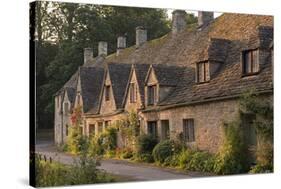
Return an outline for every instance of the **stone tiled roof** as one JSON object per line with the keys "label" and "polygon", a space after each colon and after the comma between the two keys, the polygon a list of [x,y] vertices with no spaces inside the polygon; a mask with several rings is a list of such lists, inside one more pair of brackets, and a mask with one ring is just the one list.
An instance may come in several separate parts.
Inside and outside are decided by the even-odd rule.
{"label": "stone tiled roof", "polygon": [[186,68],[177,66],[173,66],[157,64],[156,65],[152,65],[152,69],[153,69],[158,81],[159,85],[168,86],[175,86],[179,83],[178,82],[183,75],[182,76],[184,69]]}
{"label": "stone tiled roof", "polygon": [[[169,105],[199,101],[203,101],[207,99],[229,96],[239,94],[245,90],[254,87],[259,91],[273,90],[272,77],[272,70],[270,61],[260,67],[260,71],[257,75],[246,77],[241,77],[241,52],[246,49],[251,49],[259,47],[264,49],[269,48],[273,38],[273,16],[268,16],[241,14],[232,14],[228,13],[222,15],[198,31],[196,25],[188,25],[186,30],[175,35],[169,33],[161,38],[149,41],[137,48],[134,46],[124,49],[118,57],[115,53],[103,58],[99,57],[94,59],[93,63],[86,66],[102,67],[107,63],[110,74],[111,81],[113,86],[113,92],[117,107],[121,108],[124,95],[130,72],[130,64],[140,65],[145,64],[152,64],[161,85],[176,85],[174,92],[169,95],[160,105],[164,106]],[[200,84],[195,84],[195,63],[206,60],[217,61],[222,63],[218,72],[214,75],[208,83]],[[65,85],[70,86],[75,84],[75,74]],[[140,74],[136,74],[140,77],[139,82],[143,81],[144,71],[140,69]],[[170,65],[172,69],[166,69],[164,65]],[[139,92],[144,94],[144,90]]]}
{"label": "stone tiled roof", "polygon": [[261,64],[260,71],[257,75],[242,77],[241,58],[241,51],[244,49],[240,42],[233,42],[232,44],[226,60],[223,64],[219,72],[208,83],[200,84],[195,83],[195,70],[187,68],[180,81],[180,84],[176,88],[174,93],[173,93],[163,102],[159,105],[164,105],[175,104],[200,101],[217,98],[238,95],[242,93],[251,88],[255,88],[257,92],[269,91],[273,91],[272,72],[272,66],[270,60],[268,56],[265,64]]}
{"label": "stone tiled roof", "polygon": [[107,69],[109,73],[113,91],[113,95],[115,100],[116,106],[117,109],[122,108],[123,97],[124,97],[129,76],[131,68],[131,66],[130,64],[114,63],[110,63],[108,64],[107,65]]}
{"label": "stone tiled roof", "polygon": [[83,100],[83,108],[84,112],[90,112],[94,114],[97,113],[98,108],[99,104],[99,98],[102,87],[102,82],[104,73],[104,69],[96,67],[80,67],[79,72],[79,74],[81,82],[81,93]]}
{"label": "stone tiled roof", "polygon": [[73,104],[75,100],[76,90],[75,88],[71,87],[66,87],[65,89],[67,92],[70,103]]}

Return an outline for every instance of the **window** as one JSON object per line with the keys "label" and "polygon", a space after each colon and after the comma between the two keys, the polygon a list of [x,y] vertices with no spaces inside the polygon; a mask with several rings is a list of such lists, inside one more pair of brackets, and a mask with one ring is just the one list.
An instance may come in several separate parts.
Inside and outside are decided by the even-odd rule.
{"label": "window", "polygon": [[69,112],[69,105],[66,101],[64,104],[64,112],[66,116]]}
{"label": "window", "polygon": [[157,122],[155,121],[149,121],[147,127],[148,134],[152,135],[153,137],[157,137]]}
{"label": "window", "polygon": [[243,62],[242,60],[243,68],[243,75],[250,75],[258,72],[259,71],[258,50],[248,50],[243,52]]}
{"label": "window", "polygon": [[165,140],[170,138],[170,133],[169,124],[169,120],[161,120],[161,140]]}
{"label": "window", "polygon": [[105,129],[110,125],[111,121],[105,121],[105,126],[104,124],[105,128],[103,129]]}
{"label": "window", "polygon": [[68,124],[66,124],[66,136],[68,136],[68,132],[69,128]]}
{"label": "window", "polygon": [[103,122],[98,122],[98,134],[102,133],[103,129]]}
{"label": "window", "polygon": [[148,86],[148,87],[147,90],[148,88],[147,94],[148,92],[148,105],[152,105],[155,104],[156,98],[156,85],[152,85],[154,86]]}
{"label": "window", "polygon": [[95,134],[95,124],[89,124],[89,136],[94,136]]}
{"label": "window", "polygon": [[198,83],[202,83],[206,82],[210,80],[209,69],[209,63],[207,62],[199,62],[201,63],[197,63],[197,81]]}
{"label": "window", "polygon": [[184,119],[183,122],[183,137],[184,141],[188,142],[192,142],[195,141],[194,128],[194,119]]}
{"label": "window", "polygon": [[105,100],[108,101],[110,100],[110,86],[108,85],[106,86],[105,87]]}
{"label": "window", "polygon": [[135,83],[130,83],[130,89],[129,87],[130,93],[130,103],[135,103],[136,101],[136,87]]}

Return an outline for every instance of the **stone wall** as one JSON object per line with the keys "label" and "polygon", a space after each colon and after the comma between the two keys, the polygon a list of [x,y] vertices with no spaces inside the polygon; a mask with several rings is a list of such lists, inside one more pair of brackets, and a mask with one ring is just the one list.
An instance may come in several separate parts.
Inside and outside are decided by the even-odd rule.
{"label": "stone wall", "polygon": [[214,102],[191,106],[182,107],[165,110],[158,112],[153,112],[143,113],[144,120],[144,124],[142,128],[143,132],[147,132],[147,121],[157,121],[157,128],[158,134],[160,134],[161,128],[161,120],[169,120],[170,134],[172,139],[173,138],[177,137],[179,133],[183,131],[183,119],[194,119],[195,137],[195,142],[189,143],[188,144],[196,147],[201,150],[206,150],[213,153],[217,152],[219,147],[222,142],[222,127],[223,121],[229,121],[235,118],[238,112],[239,104],[237,100],[225,100],[227,101]]}

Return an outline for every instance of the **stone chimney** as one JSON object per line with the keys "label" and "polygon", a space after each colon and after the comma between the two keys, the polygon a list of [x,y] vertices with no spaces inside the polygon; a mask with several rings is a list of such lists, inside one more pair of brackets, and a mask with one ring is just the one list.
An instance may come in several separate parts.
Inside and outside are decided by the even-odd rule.
{"label": "stone chimney", "polygon": [[121,53],[124,48],[126,48],[126,37],[124,36],[119,36],[117,39],[117,56]]}
{"label": "stone chimney", "polygon": [[108,47],[107,42],[101,41],[98,43],[98,56],[105,55],[103,56],[107,56],[107,49]]}
{"label": "stone chimney", "polygon": [[92,60],[93,58],[93,49],[91,48],[84,48],[84,64],[85,64]]}
{"label": "stone chimney", "polygon": [[147,41],[147,31],[144,27],[140,26],[136,27],[136,46],[137,48],[141,46],[141,45]]}
{"label": "stone chimney", "polygon": [[172,13],[172,33],[175,34],[184,30],[186,26],[186,12],[182,10],[174,10]]}
{"label": "stone chimney", "polygon": [[198,26],[199,28],[209,23],[213,20],[214,20],[214,13],[212,12],[199,11],[198,14]]}

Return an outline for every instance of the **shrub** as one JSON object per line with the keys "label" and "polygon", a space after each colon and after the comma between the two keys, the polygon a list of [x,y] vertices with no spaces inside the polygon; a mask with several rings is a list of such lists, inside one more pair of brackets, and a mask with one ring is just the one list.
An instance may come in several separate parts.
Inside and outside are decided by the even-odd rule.
{"label": "shrub", "polygon": [[253,166],[249,172],[252,173],[268,173],[272,172],[273,168],[273,166],[263,165],[258,164],[254,166]]}
{"label": "shrub", "polygon": [[191,162],[192,156],[192,155],[196,152],[190,149],[184,149],[179,153],[178,158],[178,164],[181,169],[185,169],[187,168],[187,164],[189,164],[190,160]]}
{"label": "shrub", "polygon": [[153,150],[153,149],[157,143],[157,139],[151,135],[142,135],[138,137],[137,144],[137,154],[148,154],[146,153],[151,154]]}
{"label": "shrub", "polygon": [[132,149],[127,147],[128,148],[124,148],[122,151],[121,159],[122,158],[124,159],[128,159],[132,158],[134,154]]}
{"label": "shrub", "polygon": [[102,183],[111,182],[115,181],[113,177],[97,169],[97,166],[100,166],[99,161],[84,156],[79,159],[73,166],[68,165],[64,165],[60,163],[55,162],[43,161],[36,157],[35,161],[36,175],[36,187],[60,186],[65,185],[72,185],[96,183]]}
{"label": "shrub", "polygon": [[115,151],[117,146],[117,129],[113,127],[109,127],[105,132],[97,136],[93,136],[90,138],[90,142],[89,153],[91,157],[95,157],[97,155],[103,155],[106,153],[107,158],[108,157],[112,157],[115,155]]}
{"label": "shrub", "polygon": [[257,146],[256,151],[257,165],[252,168],[250,172],[262,172],[263,170],[266,172],[273,171],[273,104],[272,99],[259,99],[255,89],[252,89],[247,92],[243,94],[240,100],[240,106],[241,112],[246,113],[250,113],[256,116],[251,126],[255,127],[257,135]]}
{"label": "shrub", "polygon": [[173,141],[169,140],[165,140],[163,141],[162,141],[155,146],[152,153],[153,157],[155,162],[160,164],[164,163],[165,159],[172,156],[173,154],[173,147],[174,145]]}
{"label": "shrub", "polygon": [[153,163],[154,161],[153,157],[151,153],[142,153],[144,154],[139,154],[135,155],[138,157],[136,157],[137,161],[145,162],[149,163]]}
{"label": "shrub", "polygon": [[204,152],[198,151],[191,154],[189,154],[190,158],[189,162],[187,162],[186,167],[187,170],[196,171],[207,172],[211,172],[213,171],[214,161],[215,160],[213,156],[207,152]]}
{"label": "shrub", "polygon": [[73,126],[69,128],[69,134],[67,138],[67,151],[71,153],[72,154],[78,154],[81,148],[81,145],[83,141],[81,132],[81,128],[77,126]]}

